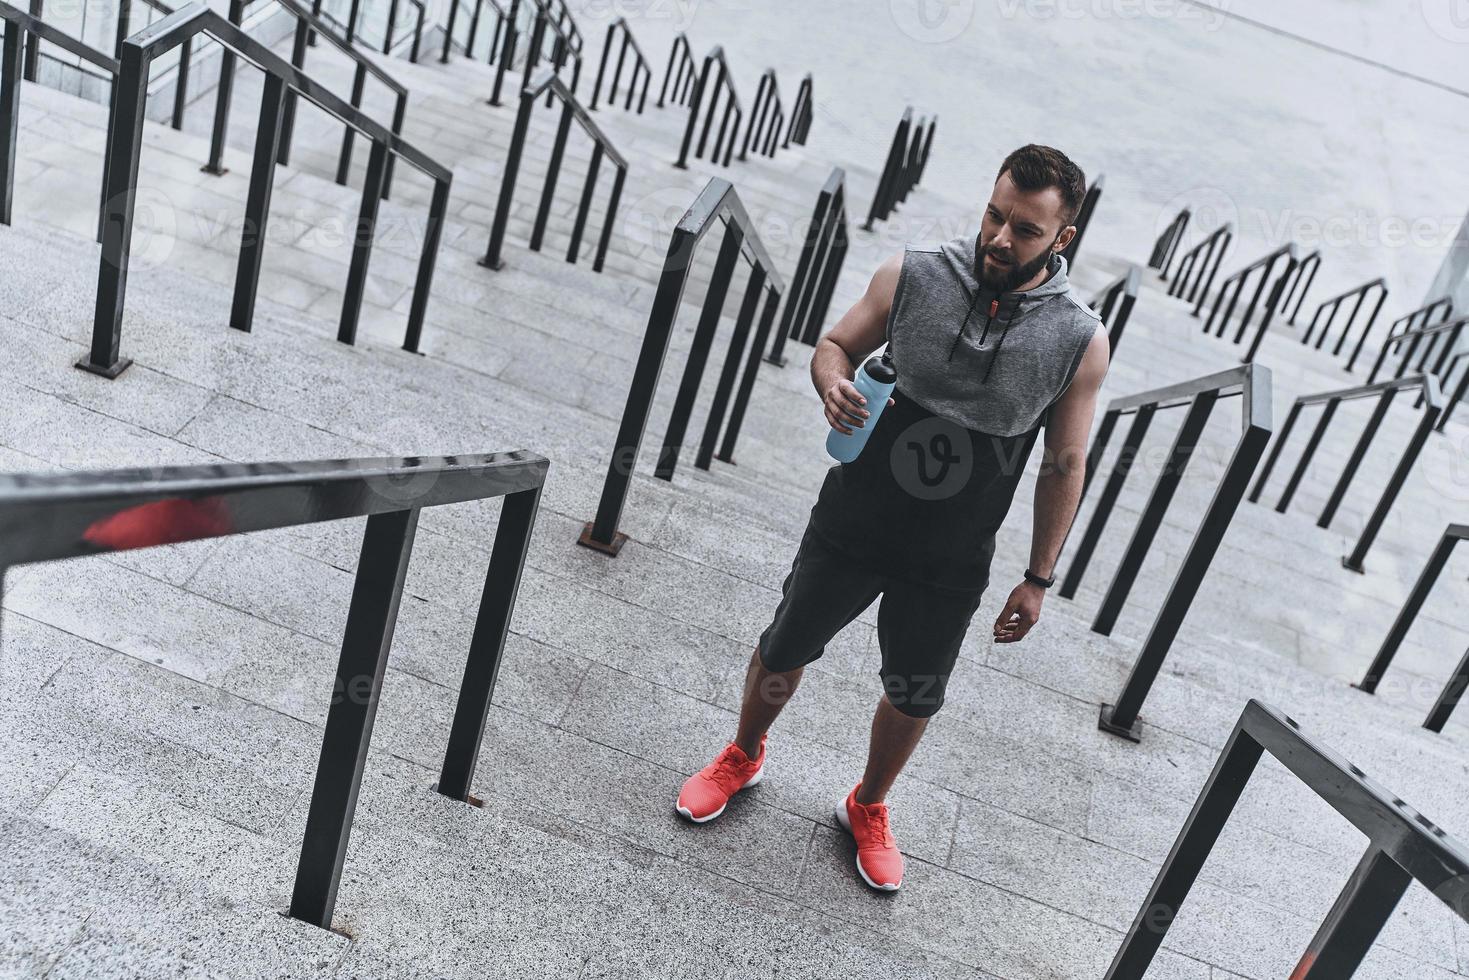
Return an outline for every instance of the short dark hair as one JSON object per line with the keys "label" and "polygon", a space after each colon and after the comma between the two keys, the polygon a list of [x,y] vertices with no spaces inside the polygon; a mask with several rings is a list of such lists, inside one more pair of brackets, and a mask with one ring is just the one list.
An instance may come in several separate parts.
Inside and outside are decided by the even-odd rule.
{"label": "short dark hair", "polygon": [[1057,187],[1062,195],[1064,224],[1069,225],[1075,221],[1088,187],[1083,170],[1062,152],[1049,146],[1029,144],[1014,151],[1005,158],[996,179],[1009,173],[1013,182],[1021,191],[1032,192]]}

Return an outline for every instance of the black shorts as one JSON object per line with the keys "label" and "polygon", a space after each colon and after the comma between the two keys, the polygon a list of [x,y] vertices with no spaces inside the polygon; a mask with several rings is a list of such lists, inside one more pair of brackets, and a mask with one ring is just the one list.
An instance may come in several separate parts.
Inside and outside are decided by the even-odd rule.
{"label": "black shorts", "polygon": [[905,714],[915,717],[932,717],[943,705],[946,684],[966,633],[983,595],[983,587],[962,592],[942,590],[882,574],[881,570],[837,550],[808,526],[782,588],[783,596],[772,621],[760,637],[759,653],[766,670],[785,673],[818,660],[831,638],[864,611],[881,594],[877,634],[881,650],[880,676],[889,703]]}

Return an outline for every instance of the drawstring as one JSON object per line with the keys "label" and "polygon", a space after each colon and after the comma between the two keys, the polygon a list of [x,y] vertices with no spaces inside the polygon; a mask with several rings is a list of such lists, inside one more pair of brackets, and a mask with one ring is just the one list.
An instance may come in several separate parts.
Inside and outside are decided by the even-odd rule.
{"label": "drawstring", "polygon": [[[958,332],[949,352],[947,360],[952,361],[953,355],[978,303],[982,297],[984,290],[976,290],[975,294],[970,303],[964,320]],[[986,331],[989,329],[987,324]]]}
{"label": "drawstring", "polygon": [[998,359],[1006,337],[1010,327],[1010,321],[1006,320],[1003,326],[1001,334],[992,357],[988,364],[981,383],[986,384],[994,366]]}

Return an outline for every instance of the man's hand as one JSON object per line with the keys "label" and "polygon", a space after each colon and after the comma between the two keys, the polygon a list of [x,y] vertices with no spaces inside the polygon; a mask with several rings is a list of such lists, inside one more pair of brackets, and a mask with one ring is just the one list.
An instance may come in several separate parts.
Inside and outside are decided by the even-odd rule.
{"label": "man's hand", "polygon": [[[825,417],[831,427],[844,434],[851,434],[852,427],[863,428],[870,413],[865,407],[866,401],[851,380],[843,378],[837,380],[825,393],[823,399]],[[887,405],[892,405],[895,401],[889,397]]]}
{"label": "man's hand", "polygon": [[1027,581],[1023,581],[1011,593],[1004,607],[994,623],[994,642],[1003,643],[1018,642],[1024,638],[1039,619],[1045,590]]}

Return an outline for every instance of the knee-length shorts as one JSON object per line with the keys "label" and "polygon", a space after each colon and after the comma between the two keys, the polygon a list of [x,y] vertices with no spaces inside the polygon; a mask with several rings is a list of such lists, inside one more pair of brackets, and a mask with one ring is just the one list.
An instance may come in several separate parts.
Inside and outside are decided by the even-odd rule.
{"label": "knee-length shorts", "polygon": [[943,590],[895,577],[833,548],[808,526],[782,588],[782,597],[772,621],[759,638],[759,655],[766,670],[784,672],[803,667],[821,657],[827,643],[881,595],[877,631],[881,654],[880,676],[887,699],[898,710],[912,717],[932,717],[943,705],[947,682],[972,619],[981,602],[983,587],[962,592]]}

